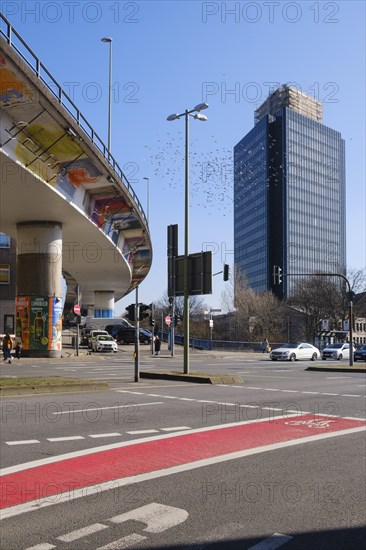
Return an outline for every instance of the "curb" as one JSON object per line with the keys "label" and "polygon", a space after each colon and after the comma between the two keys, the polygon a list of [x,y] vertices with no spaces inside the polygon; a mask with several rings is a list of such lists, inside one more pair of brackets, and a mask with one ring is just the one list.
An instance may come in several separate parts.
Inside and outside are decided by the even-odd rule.
{"label": "curb", "polygon": [[77,383],[66,384],[62,384],[31,386],[14,386],[0,387],[0,397],[13,396],[42,394],[47,393],[64,393],[90,391],[98,391],[109,390],[109,385],[105,382],[93,382],[85,383],[75,382]]}
{"label": "curb", "polygon": [[342,365],[338,366],[330,365],[329,367],[324,365],[313,365],[315,366],[310,366],[306,369],[304,370],[308,371],[331,372],[341,372],[362,373],[366,373],[366,365],[364,366],[344,366]]}
{"label": "curb", "polygon": [[244,380],[240,376],[234,375],[221,375],[217,374],[213,375],[207,375],[203,373],[183,374],[175,372],[152,371],[144,372],[140,372],[140,378],[157,379],[165,380],[182,381],[195,383],[218,384],[243,384]]}

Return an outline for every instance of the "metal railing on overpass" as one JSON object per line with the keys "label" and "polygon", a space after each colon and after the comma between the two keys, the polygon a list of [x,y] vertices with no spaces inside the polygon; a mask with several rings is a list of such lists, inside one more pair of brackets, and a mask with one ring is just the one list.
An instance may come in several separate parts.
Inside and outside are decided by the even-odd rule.
{"label": "metal railing on overpass", "polygon": [[14,51],[19,55],[32,71],[35,75],[47,88],[71,116],[77,124],[85,133],[102,154],[116,174],[120,178],[135,202],[147,226],[147,218],[140,202],[130,183],[117,162],[102,140],[71,99],[61,86],[39,59],[28,45],[1,12],[0,14],[0,34]]}

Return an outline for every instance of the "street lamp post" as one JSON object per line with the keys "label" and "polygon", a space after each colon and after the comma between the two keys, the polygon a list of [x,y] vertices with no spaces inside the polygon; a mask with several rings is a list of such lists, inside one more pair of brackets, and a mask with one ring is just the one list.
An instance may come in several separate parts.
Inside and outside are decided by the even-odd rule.
{"label": "street lamp post", "polygon": [[109,83],[108,106],[108,151],[111,152],[111,125],[112,103],[111,99],[112,91],[112,38],[105,37],[100,40],[105,43],[109,43]]}
{"label": "street lamp post", "polygon": [[149,177],[143,177],[143,179],[147,181],[147,222],[149,226],[149,213],[150,201],[149,184]]}
{"label": "street lamp post", "polygon": [[207,103],[202,103],[197,105],[191,110],[186,109],[184,113],[178,114],[173,114],[168,116],[166,120],[171,121],[185,117],[185,209],[184,222],[185,226],[184,233],[184,328],[184,373],[189,374],[189,300],[189,115],[198,120],[206,121],[207,117],[199,112],[209,107]]}

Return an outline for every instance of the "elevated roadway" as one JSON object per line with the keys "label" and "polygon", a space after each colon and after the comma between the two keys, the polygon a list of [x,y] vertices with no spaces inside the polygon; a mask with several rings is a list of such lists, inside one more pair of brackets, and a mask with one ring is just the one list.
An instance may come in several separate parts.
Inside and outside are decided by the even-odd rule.
{"label": "elevated roadway", "polygon": [[1,184],[0,191],[0,230],[17,240],[17,282],[18,318],[27,308],[27,319],[32,313],[32,306],[27,299],[32,296],[60,299],[61,270],[70,286],[80,285],[83,305],[98,316],[111,316],[115,302],[136,287],[148,274],[152,260],[152,246],[146,217],[138,198],[115,159],[83,115],[38,58],[5,18],[0,14],[0,106],[1,110],[0,137]]}

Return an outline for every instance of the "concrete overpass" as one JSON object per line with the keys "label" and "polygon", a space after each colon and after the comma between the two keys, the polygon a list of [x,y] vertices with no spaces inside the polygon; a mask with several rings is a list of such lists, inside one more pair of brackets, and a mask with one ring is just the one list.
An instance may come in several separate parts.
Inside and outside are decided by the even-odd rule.
{"label": "concrete overpass", "polygon": [[0,29],[0,105],[1,111],[0,134],[1,185],[0,192],[0,231],[10,235],[17,240],[17,329],[22,331],[24,349],[31,355],[57,356],[61,353],[60,326],[61,272],[65,275],[68,282],[80,285],[82,293],[82,305],[97,316],[112,316],[115,302],[136,287],[148,274],[152,260],[152,247],[147,220],[139,200],[115,159],[76,106],[9,22],[1,14]]}

